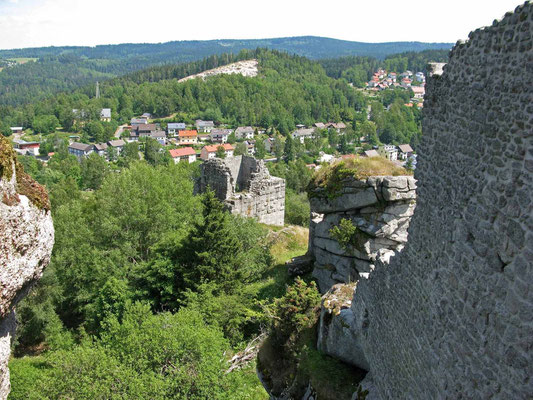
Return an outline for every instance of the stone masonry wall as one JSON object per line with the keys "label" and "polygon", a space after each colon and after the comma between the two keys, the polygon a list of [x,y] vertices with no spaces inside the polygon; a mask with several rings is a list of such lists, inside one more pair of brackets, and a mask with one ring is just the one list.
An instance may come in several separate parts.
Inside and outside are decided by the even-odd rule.
{"label": "stone masonry wall", "polygon": [[533,399],[533,205],[533,5],[526,3],[491,26],[471,33],[468,42],[455,45],[441,75],[436,74],[428,79],[424,107],[423,134],[415,176],[417,180],[417,206],[409,228],[409,240],[402,252],[392,258],[389,265],[377,262],[368,279],[359,279],[351,302],[345,302],[339,315],[345,338],[352,347],[353,362],[369,370],[365,383],[372,391],[367,399]]}
{"label": "stone masonry wall", "polygon": [[245,156],[237,156],[224,159],[215,158],[204,162],[201,166],[201,175],[197,183],[197,189],[201,192],[205,191],[208,186],[214,191],[219,199],[225,202],[232,213],[255,218],[262,223],[273,225],[284,225],[285,193],[285,179],[270,176],[263,160],[257,160],[253,157]]}

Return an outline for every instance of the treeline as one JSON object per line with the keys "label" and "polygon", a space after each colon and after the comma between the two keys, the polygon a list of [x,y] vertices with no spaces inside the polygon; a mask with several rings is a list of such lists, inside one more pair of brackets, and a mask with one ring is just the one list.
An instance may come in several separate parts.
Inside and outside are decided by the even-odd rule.
{"label": "treeline", "polygon": [[415,72],[421,71],[427,74],[427,66],[429,62],[447,62],[449,54],[449,50],[445,49],[446,50],[426,50],[419,52],[408,52],[387,56],[383,62],[385,69],[389,71],[393,71],[402,72],[408,70]]}
{"label": "treeline", "polygon": [[60,60],[56,58],[43,61],[29,62],[3,69],[0,73],[0,105],[16,106],[22,104],[36,102],[56,93],[69,91],[97,80],[104,80],[115,76],[115,74],[107,72],[102,72],[95,68],[89,67],[85,61],[68,61]]}

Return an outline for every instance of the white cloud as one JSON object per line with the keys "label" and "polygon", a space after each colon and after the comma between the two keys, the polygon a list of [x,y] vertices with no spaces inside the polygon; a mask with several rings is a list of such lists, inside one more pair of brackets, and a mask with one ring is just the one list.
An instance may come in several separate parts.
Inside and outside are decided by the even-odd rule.
{"label": "white cloud", "polygon": [[433,0],[404,2],[390,0],[374,1],[348,0],[280,0],[260,1],[241,0],[177,1],[153,0],[149,2],[138,0],[0,0],[0,48],[9,48],[52,45],[89,45],[130,42],[160,42],[174,40],[181,40],[229,38],[259,38],[306,35],[327,36],[341,39],[370,42],[401,41],[453,42],[467,36],[468,32],[481,26],[487,25],[522,2],[518,0],[449,0],[445,3]]}

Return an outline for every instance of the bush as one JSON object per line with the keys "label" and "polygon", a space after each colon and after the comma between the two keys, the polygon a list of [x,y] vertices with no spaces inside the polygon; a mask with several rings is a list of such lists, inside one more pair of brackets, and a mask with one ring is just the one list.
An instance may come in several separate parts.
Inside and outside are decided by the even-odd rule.
{"label": "bush", "polygon": [[286,189],[285,208],[285,222],[291,224],[303,226],[305,227],[309,225],[310,213],[310,206],[309,201],[305,193],[301,193],[297,194],[292,189]]}
{"label": "bush", "polygon": [[317,321],[321,297],[314,282],[308,284],[300,278],[297,278],[294,284],[288,287],[285,295],[281,298],[276,300],[271,308],[272,320],[271,330],[274,338],[277,343],[283,345],[290,353],[295,342],[302,330],[312,327]]}

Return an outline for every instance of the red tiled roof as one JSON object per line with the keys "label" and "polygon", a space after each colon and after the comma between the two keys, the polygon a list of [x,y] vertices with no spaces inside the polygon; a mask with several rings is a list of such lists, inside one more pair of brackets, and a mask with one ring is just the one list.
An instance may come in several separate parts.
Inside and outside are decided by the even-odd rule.
{"label": "red tiled roof", "polygon": [[179,137],[191,137],[199,135],[197,134],[199,133],[195,130],[180,130],[178,134]]}
{"label": "red tiled roof", "polygon": [[186,147],[182,148],[169,150],[169,152],[172,158],[194,155],[196,154],[195,150],[191,147]]}
{"label": "red tiled roof", "polygon": [[230,150],[234,150],[234,148],[231,144],[225,143],[226,144],[218,145],[209,145],[204,147],[209,153],[216,152],[218,148],[222,146],[226,152],[227,151]]}

